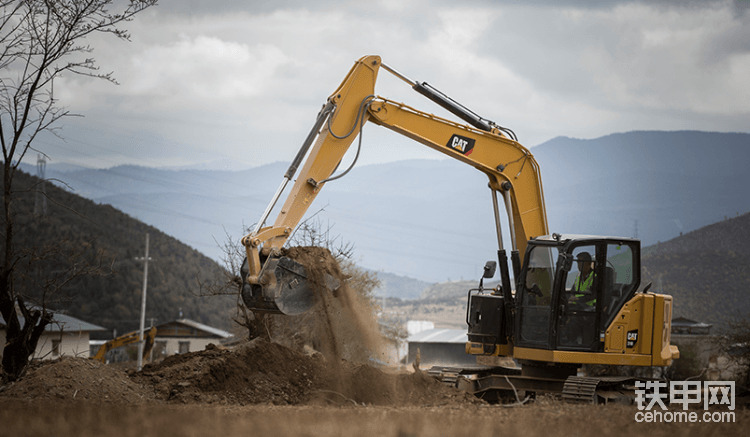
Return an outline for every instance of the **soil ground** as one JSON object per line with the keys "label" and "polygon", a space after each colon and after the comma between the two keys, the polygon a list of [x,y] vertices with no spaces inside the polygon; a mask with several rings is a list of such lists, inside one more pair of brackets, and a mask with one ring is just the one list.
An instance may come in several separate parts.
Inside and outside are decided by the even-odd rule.
{"label": "soil ground", "polygon": [[[639,435],[744,435],[750,420],[750,411],[743,405],[736,409],[732,423],[637,423],[635,418],[637,407],[610,405],[570,405],[548,396],[520,406],[491,405],[455,388],[446,386],[421,371],[408,371],[374,366],[379,354],[373,352],[375,330],[348,289],[341,288],[336,296],[323,296],[323,327],[314,337],[326,336],[322,354],[305,345],[296,347],[258,338],[230,350],[212,345],[202,351],[172,356],[158,363],[147,365],[140,371],[129,370],[83,358],[65,357],[54,361],[34,362],[20,380],[0,384],[0,436],[219,436],[224,437],[262,435],[311,436],[375,435],[380,436],[487,436],[568,435],[572,436]],[[345,278],[332,265],[328,271],[343,282]],[[309,258],[318,264],[326,264],[324,255]]]}
{"label": "soil ground", "polygon": [[736,423],[637,423],[634,419],[635,407],[608,406],[592,406],[536,403],[516,408],[484,405],[422,406],[391,407],[381,406],[277,406],[266,404],[252,406],[152,403],[138,405],[113,403],[100,404],[88,401],[51,400],[19,401],[3,398],[0,402],[0,436],[75,436],[79,437],[96,436],[261,436],[270,435],[301,436],[341,436],[364,435],[404,437],[411,436],[582,436],[720,436],[745,435],[750,418],[747,410],[737,411]]}
{"label": "soil ground", "polygon": [[[637,423],[634,416],[639,411],[635,406],[566,404],[554,397],[544,397],[520,406],[508,406],[488,404],[464,392],[444,385],[422,372],[398,371],[345,362],[334,364],[320,354],[305,354],[274,343],[256,340],[234,350],[211,347],[203,351],[174,356],[140,371],[124,370],[85,358],[67,358],[35,364],[21,380],[0,386],[0,436],[199,436],[214,435],[222,437],[256,435],[317,436],[369,435],[403,437],[415,436],[568,435],[572,436],[639,435],[743,435],[750,421],[750,412],[740,401],[732,423]],[[703,409],[693,410],[702,417]]]}

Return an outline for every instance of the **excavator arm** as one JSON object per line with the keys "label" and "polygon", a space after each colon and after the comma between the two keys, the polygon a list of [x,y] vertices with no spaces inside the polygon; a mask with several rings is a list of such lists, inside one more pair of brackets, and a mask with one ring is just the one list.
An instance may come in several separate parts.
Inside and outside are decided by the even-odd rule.
{"label": "excavator arm", "polygon": [[[287,171],[279,188],[254,230],[242,239],[248,258],[242,270],[244,301],[253,311],[296,314],[306,311],[313,303],[304,268],[288,258],[281,257],[281,249],[324,185],[328,182],[342,176],[332,176],[355,139],[359,136],[365,123],[370,122],[396,132],[446,155],[472,166],[487,175],[494,205],[499,249],[503,250],[497,193],[502,195],[508,216],[515,268],[522,262],[518,254],[523,254],[529,238],[548,234],[544,197],[538,163],[527,149],[504,133],[510,132],[478,116],[425,83],[414,82],[382,63],[379,56],[366,56],[357,61],[336,90],[327,100],[305,142]],[[462,124],[421,111],[376,95],[375,86],[381,67],[409,84],[416,90],[471,124]],[[301,164],[302,168],[273,226],[264,226],[269,215]]]}
{"label": "excavator arm", "polygon": [[[140,331],[136,331],[121,336],[108,341],[101,346],[95,355],[96,356],[90,357],[103,363],[105,362],[105,357],[107,352],[118,347],[136,343],[140,340]],[[143,357],[145,358],[150,352],[154,344],[154,342],[157,331],[157,327],[151,327],[149,331],[144,332],[144,340],[145,342],[143,350]]]}
{"label": "excavator arm", "polygon": [[[426,84],[412,81],[381,62],[379,56],[367,56],[358,60],[337,89],[327,100],[306,140],[286,173],[274,197],[253,231],[242,239],[247,258],[242,270],[243,283],[242,296],[247,306],[253,311],[292,314],[298,314],[307,310],[314,303],[303,267],[281,255],[281,250],[325,183],[344,175],[332,176],[355,139],[368,121],[403,135],[444,154],[474,167],[488,176],[495,213],[499,250],[504,251],[497,194],[501,194],[506,206],[516,270],[521,261],[518,254],[525,253],[526,243],[530,238],[548,234],[548,230],[541,179],[538,164],[528,150],[507,135],[510,131],[485,120]],[[471,124],[465,125],[427,113],[376,95],[375,86],[381,67],[407,82],[416,90]],[[302,168],[273,225],[264,226],[269,215],[301,164]],[[503,286],[508,294],[511,287],[507,284]]]}

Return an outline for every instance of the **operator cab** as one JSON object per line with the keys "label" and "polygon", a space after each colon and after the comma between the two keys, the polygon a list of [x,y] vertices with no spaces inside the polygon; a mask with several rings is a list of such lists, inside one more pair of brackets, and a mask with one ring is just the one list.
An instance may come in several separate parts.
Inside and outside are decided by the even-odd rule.
{"label": "operator cab", "polygon": [[625,238],[552,234],[553,236],[538,237],[529,241],[522,269],[516,284],[515,346],[538,349],[603,352],[606,327],[610,325],[623,305],[633,296],[640,283],[640,240]]}

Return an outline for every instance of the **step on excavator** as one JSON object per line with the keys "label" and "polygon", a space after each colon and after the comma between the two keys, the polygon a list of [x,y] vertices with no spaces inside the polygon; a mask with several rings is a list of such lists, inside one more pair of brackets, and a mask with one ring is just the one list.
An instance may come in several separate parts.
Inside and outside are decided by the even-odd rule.
{"label": "step on excavator", "polygon": [[[676,346],[670,344],[672,296],[649,292],[650,283],[640,290],[640,240],[630,238],[549,233],[539,166],[530,151],[519,143],[513,131],[482,117],[425,82],[415,82],[384,63],[378,55],[360,58],[323,106],[311,130],[254,230],[241,239],[247,255],[241,270],[242,282],[240,292],[245,305],[254,312],[293,315],[304,313],[314,305],[315,297],[304,266],[282,255],[282,248],[323,186],[345,175],[353,167],[333,176],[357,135],[362,147],[362,126],[368,122],[387,128],[477,169],[488,177],[498,244],[497,259],[487,263],[478,288],[468,291],[466,353],[477,356],[477,367],[435,367],[429,372],[445,382],[490,400],[554,393],[576,402],[631,401],[636,378],[584,376],[582,369],[597,365],[647,367],[668,366],[680,355]],[[421,94],[459,118],[462,123],[442,118],[374,94],[377,77],[382,70],[392,74]],[[301,169],[273,225],[264,224],[301,164]],[[500,199],[504,202],[510,238],[509,246],[503,240]],[[499,267],[499,286],[485,290],[483,280],[494,277]],[[326,280],[328,288],[338,286]]]}

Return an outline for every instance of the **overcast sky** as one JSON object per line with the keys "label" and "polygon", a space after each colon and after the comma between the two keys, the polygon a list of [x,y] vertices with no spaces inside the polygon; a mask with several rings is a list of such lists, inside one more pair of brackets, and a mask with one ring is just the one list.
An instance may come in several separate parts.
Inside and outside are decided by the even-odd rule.
{"label": "overcast sky", "polygon": [[[229,169],[291,160],[310,128],[319,109],[358,58],[371,53],[412,79],[428,82],[481,115],[515,131],[521,143],[530,148],[557,136],[588,138],[632,130],[695,130],[748,133],[750,116],[750,20],[747,1],[670,1],[648,2],[604,1],[431,1],[427,0],[319,1],[163,0],[161,5],[143,13],[126,26],[133,38],[129,43],[102,34],[88,39],[102,71],[113,71],[120,85],[74,76],[63,76],[56,84],[57,98],[72,111],[85,117],[64,120],[63,141],[53,137],[42,137],[35,146],[49,156],[49,164],[66,162],[96,168],[127,164],[151,166],[186,166],[207,163]],[[365,127],[362,164],[409,158],[442,158],[437,153],[372,125]],[[442,116],[440,109],[382,70],[375,93]]]}

